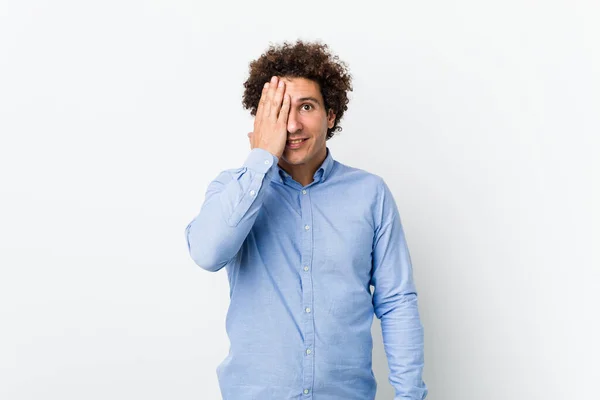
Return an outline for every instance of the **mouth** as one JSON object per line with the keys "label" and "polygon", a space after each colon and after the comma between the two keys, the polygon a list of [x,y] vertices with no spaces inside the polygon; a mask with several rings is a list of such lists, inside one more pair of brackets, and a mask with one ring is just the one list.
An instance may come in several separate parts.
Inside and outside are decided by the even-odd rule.
{"label": "mouth", "polygon": [[286,143],[286,147],[290,149],[296,149],[301,147],[308,139],[309,138],[299,138],[301,139],[289,140]]}

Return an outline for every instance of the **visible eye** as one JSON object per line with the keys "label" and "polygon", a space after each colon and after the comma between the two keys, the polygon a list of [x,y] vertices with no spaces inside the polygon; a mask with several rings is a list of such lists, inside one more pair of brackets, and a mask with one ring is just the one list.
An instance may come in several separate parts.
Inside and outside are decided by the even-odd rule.
{"label": "visible eye", "polygon": [[[312,110],[312,105],[307,103],[306,103],[302,105],[302,109],[306,111],[310,110],[311,108]],[[303,107],[305,107],[310,107],[307,109]]]}

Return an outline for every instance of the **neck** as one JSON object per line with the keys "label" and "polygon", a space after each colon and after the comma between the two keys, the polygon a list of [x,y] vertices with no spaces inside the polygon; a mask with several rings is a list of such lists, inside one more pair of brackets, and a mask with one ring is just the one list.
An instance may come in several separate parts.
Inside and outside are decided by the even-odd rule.
{"label": "neck", "polygon": [[327,150],[324,146],[320,153],[305,163],[301,164],[290,164],[281,158],[278,164],[282,169],[292,176],[292,178],[303,186],[310,184],[313,180],[314,174],[323,163],[327,155]]}

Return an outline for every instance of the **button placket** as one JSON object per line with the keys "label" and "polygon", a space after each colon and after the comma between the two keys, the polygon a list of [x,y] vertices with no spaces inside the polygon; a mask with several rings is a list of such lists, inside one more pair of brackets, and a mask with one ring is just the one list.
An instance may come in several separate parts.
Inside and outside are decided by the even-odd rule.
{"label": "button placket", "polygon": [[302,287],[303,321],[302,325],[304,340],[305,351],[303,363],[303,384],[304,388],[303,392],[307,399],[312,398],[312,390],[314,383],[314,323],[313,300],[311,264],[313,255],[314,235],[314,230],[312,224],[312,209],[309,192],[308,190],[302,188],[300,197],[302,229],[301,250],[301,265],[304,272],[301,273]]}

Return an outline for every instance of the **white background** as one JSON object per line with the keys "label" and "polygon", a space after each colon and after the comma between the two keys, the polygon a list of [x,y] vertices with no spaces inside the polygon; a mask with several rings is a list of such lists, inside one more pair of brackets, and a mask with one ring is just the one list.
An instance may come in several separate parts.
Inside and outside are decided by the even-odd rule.
{"label": "white background", "polygon": [[[383,176],[397,200],[411,252],[425,337],[425,380],[432,400],[596,399],[599,378],[600,230],[600,92],[599,7],[598,1],[417,1],[356,3],[337,1],[207,3],[197,0],[0,1],[0,398],[8,400],[43,399],[220,399],[215,369],[229,349],[224,322],[229,299],[226,272],[209,273],[196,266],[188,255],[183,230],[200,209],[207,184],[223,169],[240,167],[249,151],[247,135],[253,120],[240,104],[249,63],[273,43],[299,38],[323,41],[350,66],[355,86],[340,135],[327,142],[336,160]],[[378,321],[374,320],[374,368],[379,385],[378,400],[392,399]]]}

